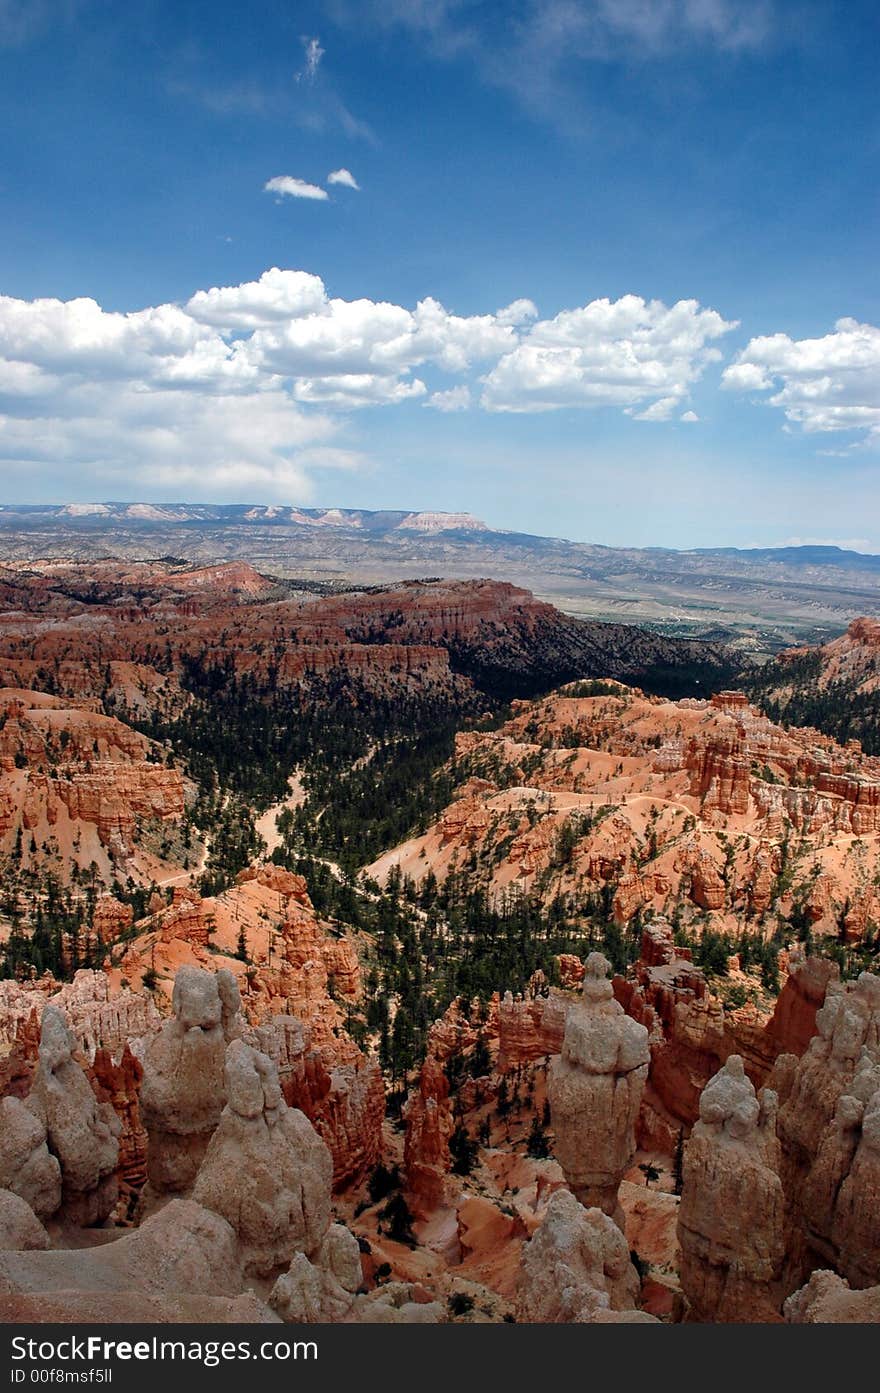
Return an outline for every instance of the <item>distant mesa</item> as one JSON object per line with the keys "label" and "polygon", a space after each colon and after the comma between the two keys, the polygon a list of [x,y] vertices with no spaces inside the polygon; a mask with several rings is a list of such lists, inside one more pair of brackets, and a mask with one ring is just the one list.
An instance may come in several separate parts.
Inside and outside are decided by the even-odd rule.
{"label": "distant mesa", "polygon": [[116,503],[86,503],[10,506],[6,511],[30,516],[43,515],[48,519],[85,520],[91,519],[123,522],[166,523],[194,523],[216,521],[257,524],[266,523],[385,532],[398,529],[426,534],[440,533],[446,531],[491,532],[486,523],[466,512],[371,510],[330,508],[312,509],[279,504],[247,505]]}

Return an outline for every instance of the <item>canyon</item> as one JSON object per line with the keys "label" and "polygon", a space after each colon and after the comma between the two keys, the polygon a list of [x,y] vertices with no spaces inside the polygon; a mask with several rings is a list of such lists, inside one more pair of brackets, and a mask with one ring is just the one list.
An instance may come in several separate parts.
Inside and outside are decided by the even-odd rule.
{"label": "canyon", "polygon": [[[874,1220],[880,1173],[880,978],[875,971],[880,912],[880,756],[818,729],[774,720],[732,678],[725,650],[573,621],[509,583],[433,581],[315,597],[245,565],[62,561],[0,574],[0,1231],[0,1308],[4,1320],[344,1322],[807,1323],[879,1318],[880,1237]],[[851,677],[873,628],[863,620],[818,660]],[[360,835],[339,818],[365,809]]]}

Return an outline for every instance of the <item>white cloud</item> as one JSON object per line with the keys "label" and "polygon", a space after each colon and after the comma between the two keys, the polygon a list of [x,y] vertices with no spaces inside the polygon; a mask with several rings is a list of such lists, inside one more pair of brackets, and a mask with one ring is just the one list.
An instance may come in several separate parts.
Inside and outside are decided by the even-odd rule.
{"label": "white cloud", "polygon": [[[535,59],[543,49],[553,51],[561,63],[565,57],[601,60],[638,53],[650,56],[666,55],[686,43],[706,45],[730,52],[762,48],[774,30],[775,12],[774,0],[530,0],[509,23],[508,43],[500,48],[507,60],[529,47]],[[366,11],[382,27],[401,26],[422,39],[436,56],[450,59],[488,47],[490,16],[482,23],[481,8],[462,0],[371,0],[369,6],[359,0],[348,9],[361,15]],[[345,0],[336,0],[337,10],[345,9]]]}
{"label": "white cloud", "polygon": [[795,340],[783,333],[754,338],[723,373],[722,385],[730,390],[767,392],[776,388],[768,403],[783,410],[787,421],[810,433],[857,431],[867,440],[880,440],[880,328],[845,317],[836,322],[834,331],[820,338]]}
{"label": "white cloud", "polygon": [[[435,59],[447,62],[470,61],[486,84],[508,91],[530,114],[565,128],[589,129],[598,99],[586,65],[619,62],[663,62],[689,51],[712,51],[741,56],[762,52],[781,37],[790,39],[792,26],[777,18],[777,0],[525,0],[507,6],[506,24],[499,26],[494,6],[463,0],[333,0],[335,12],[358,24],[370,21],[379,28],[402,28]],[[619,130],[622,114],[618,109],[605,115]]]}
{"label": "white cloud", "polygon": [[302,452],[331,438],[336,427],[325,417],[304,414],[280,391],[229,396],[165,390],[145,391],[142,384],[95,383],[68,387],[67,391],[46,405],[45,414],[24,417],[0,416],[0,455],[12,465],[69,467],[108,481],[118,480],[228,494],[244,489],[279,490],[299,500],[309,496],[309,485]]}
{"label": "white cloud", "polygon": [[303,37],[301,41],[303,46],[304,54],[304,67],[294,75],[296,83],[304,80],[311,83],[315,80],[321,60],[325,53],[317,37]]}
{"label": "white cloud", "polygon": [[325,189],[293,176],[281,175],[269,179],[264,186],[264,191],[276,193],[281,197],[287,196],[300,199],[326,201],[329,196]]}
{"label": "white cloud", "polygon": [[636,420],[652,422],[660,421],[665,422],[671,419],[680,405],[679,397],[669,396],[658,400],[642,410],[637,412],[634,408],[625,408],[625,414],[629,415]]}
{"label": "white cloud", "polygon": [[433,408],[444,413],[453,413],[467,410],[471,404],[471,396],[469,386],[462,384],[447,390],[434,392],[423,405]]}
{"label": "white cloud", "polygon": [[684,423],[695,423],[699,421],[699,416],[692,410],[687,410],[680,415],[680,421]]}
{"label": "white cloud", "polygon": [[324,285],[320,277],[300,270],[284,270],[274,267],[261,274],[260,281],[196,292],[185,307],[187,314],[200,322],[232,330],[253,329],[268,324],[323,311],[327,301]]}
{"label": "white cloud", "polygon": [[360,190],[360,186],[349,170],[345,168],[341,168],[331,172],[327,177],[327,183],[330,185],[341,185],[354,190]]}
{"label": "white cloud", "polygon": [[612,403],[646,420],[666,420],[680,413],[690,384],[717,352],[709,343],[732,326],[690,300],[669,308],[632,297],[602,301],[536,323],[533,303],[521,299],[494,314],[458,316],[430,296],[410,308],[390,302],[331,298],[318,275],[273,267],[254,281],[199,290],[183,305],[161,304],[128,313],[106,311],[92,298],[23,300],[0,295],[0,459],[8,469],[49,472],[87,468],[99,481],[132,480],[202,493],[308,497],[310,469],[359,467],[360,458],[343,437],[339,412],[418,401],[442,413],[469,409],[477,373],[483,371],[483,401],[490,409],[527,411]]}
{"label": "white cloud", "polygon": [[293,384],[293,393],[297,400],[305,404],[320,404],[345,409],[384,405],[396,405],[411,399],[423,396],[428,389],[419,378],[407,380],[399,377],[365,373],[351,373],[331,374],[325,373],[314,377],[298,376]]}
{"label": "white cloud", "polygon": [[297,380],[295,391],[300,400],[359,405],[382,402],[395,403],[427,392],[423,382],[409,378],[413,369],[429,362],[447,372],[462,373],[478,362],[490,360],[516,345],[515,330],[490,315],[462,317],[451,314],[432,297],[418,303],[414,312],[394,304],[363,299],[354,301],[327,298],[319,311],[298,317],[289,317],[255,330],[244,351],[249,361],[268,372]]}
{"label": "white cloud", "polygon": [[[767,0],[658,0],[595,0],[579,8],[591,22],[597,43],[603,38],[610,48],[615,42],[635,44],[650,53],[664,53],[684,42],[710,45],[724,51],[741,51],[761,48],[769,37],[773,25],[772,6]],[[550,12],[565,11],[566,5],[550,1],[541,7]]]}
{"label": "white cloud", "polygon": [[496,312],[495,318],[499,324],[517,327],[529,321],[537,318],[538,314],[537,306],[529,299],[520,298]]}
{"label": "white cloud", "polygon": [[682,300],[671,306],[629,295],[615,301],[598,299],[579,309],[562,311],[552,319],[536,322],[484,378],[483,404],[488,410],[520,412],[549,410],[563,407],[618,406],[645,420],[668,419],[706,367],[722,355],[710,343],[735,327],[735,322],[726,322],[715,310],[702,308],[696,300]]}
{"label": "white cloud", "polygon": [[243,341],[226,338],[179,306],[167,304],[127,314],[105,312],[93,299],[23,301],[0,296],[0,456],[6,467],[33,470],[85,469],[102,481],[131,480],[229,495],[239,489],[288,494],[303,500],[309,493],[305,451],[333,446],[339,425],[327,414],[303,411],[281,382],[245,356]]}

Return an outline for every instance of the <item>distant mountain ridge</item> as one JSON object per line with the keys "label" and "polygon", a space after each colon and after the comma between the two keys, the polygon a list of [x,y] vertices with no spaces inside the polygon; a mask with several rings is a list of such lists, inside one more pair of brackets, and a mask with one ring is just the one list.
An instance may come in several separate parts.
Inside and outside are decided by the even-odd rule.
{"label": "distant mountain ridge", "polygon": [[17,518],[24,522],[57,520],[73,525],[105,524],[112,521],[144,525],[218,523],[327,527],[362,530],[380,533],[401,529],[427,533],[447,531],[489,532],[488,525],[470,513],[402,510],[372,510],[341,508],[303,508],[287,505],[162,503],[108,502],[0,506],[0,518],[6,524]]}
{"label": "distant mountain ridge", "polygon": [[[341,508],[309,508],[278,504],[153,503],[109,501],[93,503],[0,505],[0,561],[19,566],[47,558],[90,562],[113,557],[129,561],[173,557],[200,566],[238,560],[284,580],[296,579],[314,591],[442,577],[451,580],[494,578],[525,588],[569,614],[586,619],[636,625],[668,635],[737,644],[745,653],[760,656],[794,645],[822,643],[840,635],[857,616],[880,617],[880,557],[827,545],[752,549],[712,548],[613,547],[493,528],[467,512]],[[589,529],[589,518],[572,519],[583,533]]]}
{"label": "distant mountain ridge", "polygon": [[768,548],[718,548],[696,549],[696,554],[722,557],[727,556],[752,558],[757,561],[773,561],[800,566],[835,566],[847,569],[863,569],[880,571],[880,555],[872,553],[863,553],[833,545],[810,545],[784,546]]}

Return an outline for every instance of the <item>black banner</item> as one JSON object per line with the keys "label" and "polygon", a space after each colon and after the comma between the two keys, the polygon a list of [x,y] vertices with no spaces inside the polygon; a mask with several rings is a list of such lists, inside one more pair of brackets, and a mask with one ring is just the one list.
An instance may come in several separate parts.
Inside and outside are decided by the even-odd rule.
{"label": "black banner", "polygon": [[437,1378],[458,1387],[464,1378],[472,1386],[546,1389],[548,1379],[558,1383],[575,1374],[578,1386],[595,1382],[587,1371],[632,1385],[688,1387],[699,1369],[702,1389],[719,1357],[753,1383],[757,1363],[783,1357],[787,1381],[802,1371],[807,1387],[814,1386],[822,1354],[851,1363],[862,1350],[867,1361],[876,1349],[874,1326],[724,1326],[460,1324],[450,1325],[83,1325],[49,1324],[0,1327],[0,1391],[63,1385],[76,1388],[87,1384],[112,1393],[138,1393],[142,1390],[221,1390],[233,1379],[237,1386],[255,1391],[338,1388],[337,1378],[352,1378],[354,1387],[436,1386]]}

